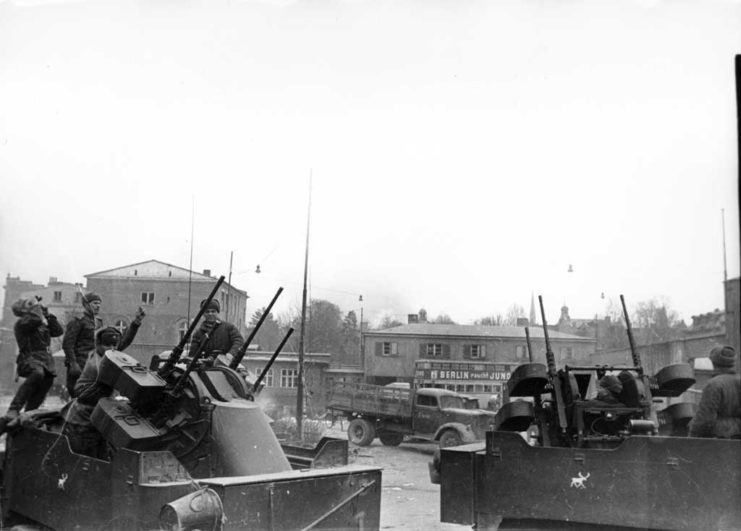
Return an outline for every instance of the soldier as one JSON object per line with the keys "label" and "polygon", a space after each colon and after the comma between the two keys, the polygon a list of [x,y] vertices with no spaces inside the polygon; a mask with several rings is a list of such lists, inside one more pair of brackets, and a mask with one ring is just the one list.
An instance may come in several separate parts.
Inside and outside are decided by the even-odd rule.
{"label": "soldier", "polygon": [[14,325],[14,332],[19,351],[16,363],[18,375],[25,378],[12,401],[5,416],[0,419],[0,433],[4,432],[8,424],[17,418],[24,407],[27,411],[37,409],[43,402],[56,376],[53,359],[50,350],[51,338],[61,336],[63,330],[56,317],[44,306],[40,304],[40,299],[25,299],[21,298],[12,305],[12,312],[19,318]]}
{"label": "soldier", "polygon": [[[208,357],[211,362],[215,361],[218,356],[228,354],[233,357],[238,351],[245,341],[234,324],[217,319],[220,311],[220,304],[218,300],[212,299],[208,305],[204,313],[204,320],[199,329],[194,332],[190,347],[190,352],[195,352],[203,342],[203,350],[204,356]],[[200,302],[202,308],[206,303],[206,299]]]}
{"label": "soldier", "polygon": [[[101,328],[103,324],[101,319],[97,315],[100,311],[102,300],[101,296],[93,291],[83,295],[82,301],[84,312],[83,316],[72,319],[67,325],[62,346],[66,357],[67,377],[66,386],[71,397],[75,396],[74,391],[75,385],[90,353],[95,347],[94,337],[95,331]],[[139,307],[133,320],[117,346],[116,350],[122,351],[131,344],[137,333],[145,314],[144,310]]]}
{"label": "soldier", "polygon": [[697,412],[689,425],[689,437],[741,438],[741,377],[735,372],[736,352],[731,346],[714,347],[709,356],[716,374],[707,383],[704,388]]}
{"label": "soldier", "polygon": [[74,390],[75,400],[70,404],[63,433],[68,437],[71,449],[75,452],[102,459],[108,459],[107,445],[105,440],[97,429],[92,424],[91,415],[100,398],[110,396],[113,391],[109,386],[97,382],[100,363],[106,351],[115,349],[122,341],[122,336],[116,328],[108,327],[98,331],[95,336],[95,348],[90,352],[83,369],[77,380]]}

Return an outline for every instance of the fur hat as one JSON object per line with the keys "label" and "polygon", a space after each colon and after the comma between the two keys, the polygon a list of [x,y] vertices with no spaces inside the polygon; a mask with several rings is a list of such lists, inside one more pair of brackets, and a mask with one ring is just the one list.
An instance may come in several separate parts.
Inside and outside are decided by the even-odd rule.
{"label": "fur hat", "polygon": [[602,377],[599,381],[599,385],[603,388],[608,390],[613,393],[618,394],[622,391],[622,384],[619,378],[613,375],[608,374]]}
{"label": "fur hat", "polygon": [[91,303],[94,301],[98,301],[102,302],[102,298],[101,297],[98,293],[94,292],[87,292],[83,297],[83,302],[86,303]]}
{"label": "fur hat", "polygon": [[736,355],[735,350],[729,346],[723,346],[721,347],[716,347],[711,350],[710,359],[714,367],[723,368],[729,368],[734,367]]}
{"label": "fur hat", "polygon": [[11,308],[14,315],[18,317],[21,317],[29,312],[29,310],[37,303],[33,299],[27,298],[20,298],[12,304]]}
{"label": "fur hat", "polygon": [[98,345],[110,345],[114,344],[118,345],[121,338],[121,334],[117,328],[110,327],[100,329],[96,333],[96,341]]}
{"label": "fur hat", "polygon": [[[220,312],[220,304],[218,300],[214,298],[210,300],[210,302],[206,308],[206,310],[210,309],[214,309],[218,312]],[[201,301],[201,307],[203,307],[207,303],[207,299],[205,299]]]}

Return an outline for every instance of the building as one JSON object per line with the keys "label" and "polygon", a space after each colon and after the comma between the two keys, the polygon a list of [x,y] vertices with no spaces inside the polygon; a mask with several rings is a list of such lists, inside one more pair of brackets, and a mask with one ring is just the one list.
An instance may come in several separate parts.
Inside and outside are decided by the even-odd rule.
{"label": "building", "polygon": [[[366,381],[382,385],[395,381],[413,382],[417,360],[489,364],[509,366],[530,361],[524,326],[498,326],[435,324],[423,322],[412,322],[405,325],[364,333]],[[558,363],[577,363],[588,359],[595,349],[595,339],[549,331],[552,349]],[[534,327],[530,332],[534,362],[545,363],[545,347],[543,329]],[[502,371],[506,369],[492,369],[492,374]],[[467,383],[459,380],[459,385]]]}
{"label": "building", "polygon": [[741,311],[740,288],[741,277],[738,277],[724,281],[725,305],[726,344],[731,346],[736,350],[737,356],[737,367],[741,368]]}
{"label": "building", "polygon": [[[101,317],[106,326],[113,326],[123,331],[129,326],[137,308],[141,306],[146,311],[146,316],[132,345],[126,351],[146,366],[153,355],[171,349],[177,345],[188,329],[189,321],[198,313],[200,301],[208,297],[217,280],[208,270],[198,273],[156,260],[151,260],[85,275],[88,290],[96,292],[102,296]],[[220,318],[236,325],[244,335],[245,325],[247,293],[224,282],[216,296],[221,305]]]}
{"label": "building", "polygon": [[[38,284],[8,275],[6,278],[2,326],[0,330],[0,389],[5,392],[9,392],[16,387],[13,378],[15,367],[15,359],[18,351],[13,330],[14,324],[17,319],[13,314],[11,308],[16,299],[37,297],[58,319],[62,327],[81,310],[80,303],[82,292],[82,284],[61,282],[55,277],[50,277],[47,285]],[[52,352],[61,350],[62,337],[52,338],[51,347]]]}
{"label": "building", "polygon": [[[298,353],[281,352],[265,375],[263,380],[264,386],[258,397],[258,401],[268,415],[275,418],[295,416],[297,401],[298,373]],[[326,370],[330,365],[331,354],[327,353],[304,353],[304,415],[310,418],[314,418],[323,414],[327,404],[331,387]],[[255,351],[249,350],[247,354],[242,360],[242,365],[257,378],[262,372],[269,361],[273,353],[265,351]]]}

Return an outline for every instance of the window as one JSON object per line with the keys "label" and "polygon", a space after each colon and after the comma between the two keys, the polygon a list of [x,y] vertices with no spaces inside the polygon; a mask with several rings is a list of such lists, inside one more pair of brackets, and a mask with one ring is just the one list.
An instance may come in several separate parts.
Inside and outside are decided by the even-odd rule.
{"label": "window", "polygon": [[527,348],[525,345],[517,345],[516,348],[516,359],[529,359]]}
{"label": "window", "polygon": [[80,303],[82,299],[82,295],[79,291],[75,293],[75,301],[76,303]]}
{"label": "window", "polygon": [[124,334],[128,327],[128,323],[123,319],[119,319],[115,322],[114,326],[119,332],[122,336]]}
{"label": "window", "polygon": [[442,358],[442,344],[436,343],[431,343],[426,345],[426,356],[432,358]]}
{"label": "window", "polygon": [[274,385],[274,374],[273,369],[269,369],[264,378],[265,386],[266,387],[273,387]]}
{"label": "window", "polygon": [[53,301],[56,302],[61,302],[62,300],[62,292],[60,291],[54,291],[53,294]]}
{"label": "window", "polygon": [[382,356],[398,356],[398,347],[397,343],[393,342],[384,342],[382,345]]}
{"label": "window", "polygon": [[154,304],[155,296],[154,292],[141,292],[141,301],[143,304],[152,305]]}
{"label": "window", "polygon": [[470,345],[471,349],[470,354],[471,359],[482,359],[486,357],[485,349],[485,345],[477,344],[475,345]]}
{"label": "window", "polygon": [[424,395],[417,395],[417,406],[430,406],[434,407],[438,406],[436,397],[432,396]]}
{"label": "window", "polygon": [[188,329],[188,325],[187,321],[183,320],[177,326],[178,335],[179,341],[182,341]]}
{"label": "window", "polygon": [[280,387],[289,388],[297,388],[298,373],[298,369],[281,369],[280,374]]}
{"label": "window", "polygon": [[562,361],[563,360],[573,360],[573,348],[571,347],[561,347],[560,352]]}

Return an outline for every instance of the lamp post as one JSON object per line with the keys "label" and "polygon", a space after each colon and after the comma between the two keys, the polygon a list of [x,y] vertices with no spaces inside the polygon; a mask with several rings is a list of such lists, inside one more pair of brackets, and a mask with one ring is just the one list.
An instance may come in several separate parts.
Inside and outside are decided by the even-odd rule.
{"label": "lamp post", "polygon": [[[363,295],[361,294],[358,299],[360,303],[360,328],[359,349],[361,368],[364,374],[365,370],[365,367],[363,337]],[[365,374],[362,375],[365,376]]]}

